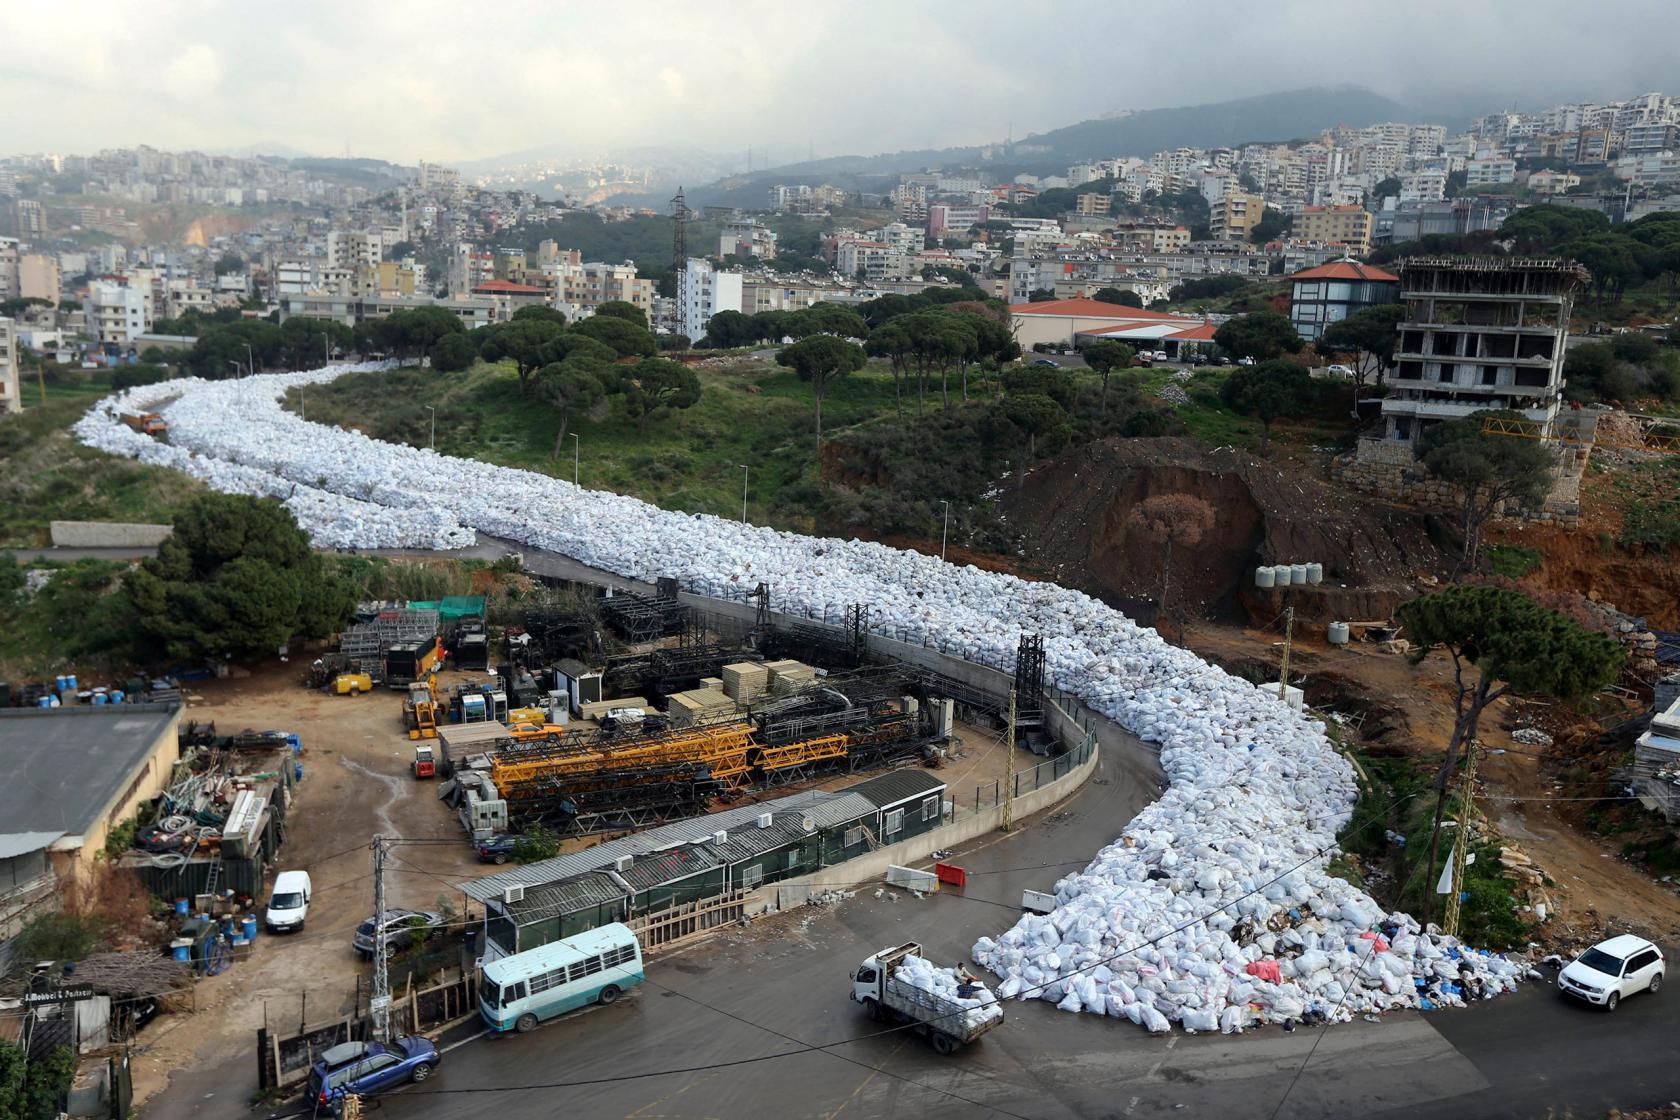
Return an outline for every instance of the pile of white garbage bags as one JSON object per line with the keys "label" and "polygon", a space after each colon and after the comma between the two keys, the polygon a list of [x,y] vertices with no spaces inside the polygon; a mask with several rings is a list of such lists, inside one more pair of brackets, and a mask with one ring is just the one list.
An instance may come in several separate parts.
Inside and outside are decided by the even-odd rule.
{"label": "pile of white garbage bags", "polygon": [[962,1008],[963,1025],[970,1032],[988,1023],[1003,1018],[1003,1008],[996,995],[983,985],[975,984],[972,996],[959,995],[959,986],[962,982],[954,968],[942,968],[917,955],[906,955],[893,974],[894,980],[934,995],[943,1003],[952,1003]]}
{"label": "pile of white garbage bags", "polygon": [[[1068,1010],[1122,1016],[1156,1031],[1173,1021],[1198,1030],[1452,1002],[1467,988],[1487,995],[1513,986],[1523,969],[1500,958],[1462,951],[1452,939],[1422,933],[1404,915],[1384,915],[1368,896],[1324,868],[1356,799],[1353,771],[1315,722],[1082,593],[871,543],[806,537],[711,516],[678,513],[530,472],[445,456],[301,420],[277,403],[289,387],[324,382],[370,364],[216,382],[184,379],[136,389],[101,402],[75,426],[80,440],[105,450],[186,471],[217,490],[281,497],[319,547],[454,548],[483,532],[565,555],[631,579],[677,578],[687,590],[739,600],[763,580],[777,608],[840,618],[849,604],[871,603],[870,628],[937,645],[957,656],[1010,672],[1021,635],[1043,636],[1047,679],[1160,749],[1169,788],[1084,870],[1057,883],[1057,909],[976,944],[974,959],[1003,978],[1000,995],[1046,998]],[[121,413],[160,410],[170,427],[167,445],[128,429]]]}

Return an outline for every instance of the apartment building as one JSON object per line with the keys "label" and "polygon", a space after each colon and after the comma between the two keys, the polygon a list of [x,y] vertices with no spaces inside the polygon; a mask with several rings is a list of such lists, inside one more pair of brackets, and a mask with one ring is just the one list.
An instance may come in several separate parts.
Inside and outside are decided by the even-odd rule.
{"label": "apartment building", "polygon": [[1093,217],[1108,216],[1110,209],[1111,195],[1097,192],[1089,192],[1076,196],[1075,212],[1083,217]]}
{"label": "apartment building", "polygon": [[1414,171],[1400,175],[1400,192],[1398,198],[1400,202],[1437,201],[1444,199],[1448,173],[1444,170],[1431,170]]}
{"label": "apartment building", "polygon": [[678,277],[677,311],[679,332],[696,341],[706,334],[706,326],[714,315],[726,310],[742,311],[743,278],[741,273],[715,270],[708,260],[690,257]]}
{"label": "apartment building", "polygon": [[1294,216],[1291,233],[1297,239],[1346,245],[1351,254],[1362,256],[1369,253],[1374,220],[1372,213],[1357,205],[1339,206],[1310,206],[1302,209]]}
{"label": "apartment building", "polygon": [[359,266],[375,266],[383,259],[384,243],[379,233],[360,233],[334,230],[327,233],[326,240],[326,262],[333,267],[353,270]]}
{"label": "apartment building", "polygon": [[768,260],[776,257],[777,245],[777,236],[775,232],[750,219],[728,221],[720,234],[718,255],[722,257],[737,256]]}
{"label": "apartment building", "polygon": [[633,263],[611,264],[600,262],[584,262],[579,250],[560,250],[554,241],[544,241],[539,245],[537,261],[540,276],[547,278],[552,287],[554,304],[574,319],[591,316],[601,303],[612,301],[627,302],[640,309],[653,321],[657,288],[652,280],[639,277]]}
{"label": "apartment building", "polygon": [[20,364],[17,353],[17,333],[12,319],[0,317],[0,416],[20,411],[22,406],[20,387]]}
{"label": "apartment building", "polygon": [[134,338],[149,331],[153,317],[151,297],[147,290],[116,281],[102,280],[89,285],[89,299],[85,311],[88,333],[100,343],[126,344]]}
{"label": "apartment building", "polygon": [[1266,206],[1261,196],[1239,191],[1227,192],[1217,204],[1210,207],[1210,236],[1215,240],[1241,241],[1246,239],[1253,226],[1260,222]]}
{"label": "apartment building", "polygon": [[20,266],[21,256],[19,242],[16,238],[0,237],[0,300],[18,298],[20,283]]}
{"label": "apartment building", "polygon": [[[937,236],[947,232],[963,232],[988,221],[991,214],[990,205],[965,205],[946,203],[935,203],[928,206],[926,228],[928,234]],[[920,248],[919,242],[914,248]]]}
{"label": "apartment building", "polygon": [[1487,186],[1514,182],[1516,175],[1516,163],[1514,159],[1501,155],[1477,156],[1469,160],[1466,169],[1466,186]]}
{"label": "apartment building", "polygon": [[1111,235],[1114,243],[1123,248],[1152,253],[1168,253],[1181,251],[1190,243],[1190,232],[1186,226],[1163,223],[1133,222],[1115,226]]}
{"label": "apartment building", "polygon": [[767,311],[792,311],[804,309],[835,296],[845,290],[832,283],[796,280],[781,275],[747,276],[743,281],[741,312],[751,315]]}
{"label": "apartment building", "polygon": [[1548,425],[1556,418],[1563,385],[1564,352],[1574,295],[1590,275],[1579,264],[1555,259],[1512,260],[1413,256],[1402,264],[1400,275],[1401,298],[1407,309],[1395,353],[1396,370],[1381,408],[1386,440],[1412,442],[1432,422],[1463,417],[1482,409],[1510,409]]}
{"label": "apartment building", "polygon": [[40,252],[21,255],[18,261],[18,295],[23,298],[42,299],[56,307],[59,301],[61,285],[61,272],[58,257]]}
{"label": "apartment building", "polygon": [[174,279],[167,282],[165,301],[165,316],[172,319],[178,318],[190,310],[207,315],[213,311],[215,304],[215,294],[211,289],[199,287],[195,279]]}
{"label": "apartment building", "polygon": [[867,282],[876,283],[885,281],[913,279],[915,270],[912,255],[894,247],[883,241],[861,238],[853,238],[840,242],[836,247],[836,270],[843,276],[860,278]]}

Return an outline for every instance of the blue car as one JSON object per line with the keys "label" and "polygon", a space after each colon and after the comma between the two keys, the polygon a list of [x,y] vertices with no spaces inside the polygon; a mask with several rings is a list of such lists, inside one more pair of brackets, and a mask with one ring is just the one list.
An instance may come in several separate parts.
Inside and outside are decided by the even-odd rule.
{"label": "blue car", "polygon": [[326,1049],[314,1065],[309,1078],[309,1088],[320,1114],[336,1114],[343,1097],[349,1092],[364,1097],[372,1096],[404,1083],[425,1081],[442,1057],[433,1040],[420,1036],[405,1036],[386,1044],[374,1042],[348,1042]]}

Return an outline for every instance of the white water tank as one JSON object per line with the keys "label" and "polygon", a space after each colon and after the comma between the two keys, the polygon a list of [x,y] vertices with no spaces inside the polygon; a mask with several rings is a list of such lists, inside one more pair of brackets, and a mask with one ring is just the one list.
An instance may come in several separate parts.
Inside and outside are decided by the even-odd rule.
{"label": "white water tank", "polygon": [[1255,583],[1258,588],[1273,588],[1276,582],[1274,569],[1269,566],[1258,566],[1255,571]]}
{"label": "white water tank", "polygon": [[1332,621],[1327,627],[1327,638],[1330,644],[1339,646],[1347,644],[1350,639],[1350,625],[1345,621]]}
{"label": "white water tank", "polygon": [[1307,571],[1307,582],[1313,585],[1317,585],[1321,583],[1323,579],[1323,567],[1322,563],[1310,562],[1306,565]]}
{"label": "white water tank", "polygon": [[1290,583],[1294,586],[1304,586],[1307,582],[1307,565],[1303,563],[1290,565]]}

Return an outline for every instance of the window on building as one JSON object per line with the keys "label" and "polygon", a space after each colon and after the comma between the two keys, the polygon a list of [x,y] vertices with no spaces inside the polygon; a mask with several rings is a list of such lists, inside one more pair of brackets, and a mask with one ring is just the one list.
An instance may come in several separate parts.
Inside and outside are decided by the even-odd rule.
{"label": "window on building", "polygon": [[761,884],[764,878],[764,870],[762,865],[755,864],[743,870],[740,880],[740,885],[744,888],[752,888]]}
{"label": "window on building", "polygon": [[884,835],[891,836],[903,830],[905,813],[903,809],[890,811],[886,816],[884,827]]}
{"label": "window on building", "polygon": [[924,798],[921,808],[921,819],[927,821],[936,819],[940,813],[940,797],[936,795]]}
{"label": "window on building", "polygon": [[862,842],[864,837],[864,829],[860,826],[856,826],[846,830],[843,836],[843,846],[849,848],[854,846]]}
{"label": "window on building", "polygon": [[1498,367],[1490,365],[1481,366],[1481,384],[1485,386],[1492,386],[1497,384],[1498,378]]}

